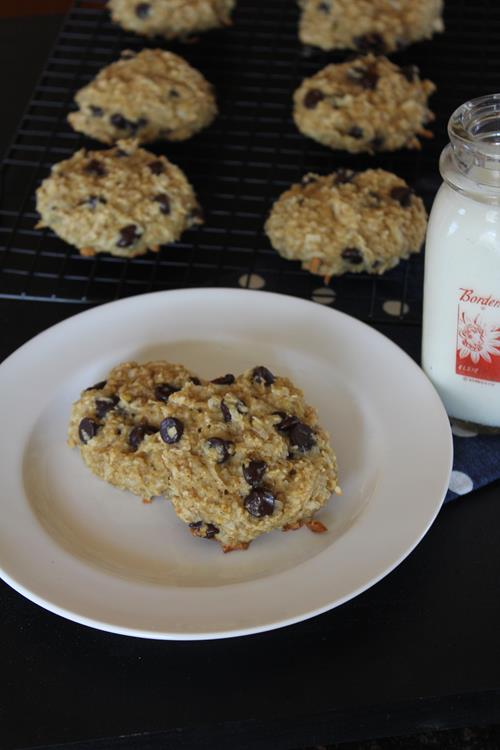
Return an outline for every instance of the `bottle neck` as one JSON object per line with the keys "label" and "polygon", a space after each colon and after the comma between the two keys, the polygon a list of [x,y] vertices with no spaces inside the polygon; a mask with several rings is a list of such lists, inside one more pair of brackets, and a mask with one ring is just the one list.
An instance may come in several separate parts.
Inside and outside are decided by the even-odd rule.
{"label": "bottle neck", "polygon": [[455,189],[487,202],[500,198],[500,93],[474,99],[460,106],[451,116],[448,125],[450,144],[443,152],[440,162],[440,167],[444,180]]}
{"label": "bottle neck", "polygon": [[457,160],[452,144],[448,144],[441,154],[439,165],[441,175],[449,187],[463,195],[478,202],[493,205],[500,206],[500,178],[498,184],[492,184],[492,177],[490,173],[484,174],[484,169],[476,165],[471,167],[469,170],[464,169],[462,164]]}

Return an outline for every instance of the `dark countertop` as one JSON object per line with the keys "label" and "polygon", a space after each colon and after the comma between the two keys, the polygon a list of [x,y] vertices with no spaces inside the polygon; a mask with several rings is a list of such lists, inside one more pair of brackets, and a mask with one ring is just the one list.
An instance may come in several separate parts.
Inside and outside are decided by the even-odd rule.
{"label": "dark countertop", "polygon": [[[500,487],[498,483],[446,506],[418,548],[388,577],[354,600],[315,619],[270,633],[229,640],[187,643],[149,641],[104,633],[65,620],[47,612],[0,583],[0,672],[2,679],[0,706],[0,747],[5,750],[71,743],[74,750],[132,748],[290,748],[467,725],[500,722],[500,618],[498,532],[500,525]],[[3,149],[15,124],[59,23],[57,18],[0,22],[0,58],[5,69],[13,72],[7,78],[9,112],[1,119],[0,144]],[[42,329],[82,309],[66,304],[0,300],[1,354],[2,358]],[[18,62],[16,36],[22,30],[25,55],[22,66]]]}

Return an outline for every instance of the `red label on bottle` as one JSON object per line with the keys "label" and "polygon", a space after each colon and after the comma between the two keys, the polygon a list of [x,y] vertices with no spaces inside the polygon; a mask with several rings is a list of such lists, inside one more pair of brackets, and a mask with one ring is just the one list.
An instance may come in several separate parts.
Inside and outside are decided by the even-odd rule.
{"label": "red label on bottle", "polygon": [[500,382],[500,299],[495,298],[491,295],[483,295],[478,293],[473,289],[461,288],[459,292],[457,327],[456,360],[455,370],[457,374],[470,378],[487,381]]}

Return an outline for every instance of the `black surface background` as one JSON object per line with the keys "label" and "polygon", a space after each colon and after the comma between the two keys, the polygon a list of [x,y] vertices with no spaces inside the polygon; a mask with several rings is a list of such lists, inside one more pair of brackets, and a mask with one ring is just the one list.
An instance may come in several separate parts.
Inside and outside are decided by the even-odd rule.
{"label": "black surface background", "polygon": [[[157,642],[101,633],[47,613],[0,582],[0,746],[3,750],[76,742],[75,748],[287,748],[420,730],[500,721],[500,582],[500,487],[499,483],[446,506],[419,547],[386,579],[348,604],[304,623],[270,633],[230,640],[194,643]],[[4,71],[0,147],[6,146],[60,21],[56,18],[0,22],[0,62]],[[76,311],[71,305],[0,300],[1,355],[6,355],[39,331]],[[418,340],[411,347],[418,353]]]}

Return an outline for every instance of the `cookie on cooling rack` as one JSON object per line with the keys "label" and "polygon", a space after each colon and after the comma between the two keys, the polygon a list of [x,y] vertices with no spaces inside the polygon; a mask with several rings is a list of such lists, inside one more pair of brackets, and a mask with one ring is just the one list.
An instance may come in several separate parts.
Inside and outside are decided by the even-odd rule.
{"label": "cookie on cooling rack", "polygon": [[201,213],[193,190],[182,171],[162,156],[158,156],[138,147],[136,142],[120,141],[115,149],[96,151],[79,150],[71,158],[54,165],[50,174],[37,190],[37,209],[42,219],[36,227],[49,227],[65,241],[77,247],[82,255],[90,256],[99,253],[109,253],[116,256],[132,257],[144,254],[149,250],[158,251],[161,245],[176,241],[185,229],[201,223]]}
{"label": "cookie on cooling rack", "polygon": [[123,53],[122,59],[109,65],[100,71],[95,79],[77,93],[75,99],[79,110],[68,115],[68,120],[74,129],[100,141],[110,144],[127,137],[135,137],[141,144],[159,139],[175,141],[187,139],[210,124],[218,113],[212,88],[203,76],[182,58],[168,51],[144,49],[137,54],[130,52]]}
{"label": "cookie on cooling rack", "polygon": [[108,5],[113,21],[121,26],[126,30],[149,37],[159,35],[167,39],[178,38],[184,38],[213,29],[230,25],[231,21],[231,13],[235,5],[235,0],[150,0],[143,2],[136,0],[109,0]]}
{"label": "cookie on cooling rack", "polygon": [[299,38],[305,44],[317,46],[325,50],[340,49],[352,49],[361,51],[390,52],[404,47],[414,42],[429,38],[445,29],[442,18],[443,0],[361,0],[298,0],[303,9],[299,25]]}
{"label": "cookie on cooling rack", "polygon": [[167,492],[169,487],[170,474],[164,459],[166,445],[161,436],[161,424],[168,415],[168,402],[171,395],[193,380],[198,383],[197,378],[182,366],[160,361],[140,365],[134,362],[124,363],[114,368],[106,380],[87,388],[73,406],[68,433],[68,442],[71,447],[79,447],[82,458],[91,471],[103,480],[147,500]]}
{"label": "cookie on cooling rack", "polygon": [[278,198],[264,227],[272,245],[282,257],[292,260],[300,260],[304,269],[324,277],[337,276],[347,272],[381,274],[397,265],[399,261],[420,250],[425,234],[427,218],[424,204],[400,177],[381,169],[356,172],[343,169],[326,176],[308,174]]}
{"label": "cookie on cooling rack", "polygon": [[327,433],[319,426],[316,412],[305,403],[302,392],[286,378],[275,376],[265,367],[259,366],[236,377],[227,375],[202,385],[189,384],[171,396],[167,405],[172,427],[163,456],[171,476],[169,495],[177,515],[188,524],[193,535],[218,541],[226,551],[245,548],[257,536],[276,529],[287,530],[306,524],[314,531],[324,531],[325,527],[314,519],[314,514],[322,508],[334,491],[338,492],[336,460]]}
{"label": "cookie on cooling rack", "polygon": [[368,55],[340,64],[330,64],[311,77],[304,80],[294,95],[294,121],[301,132],[328,147],[356,153],[360,152],[393,151],[404,147],[412,149],[420,148],[418,137],[433,136],[424,126],[435,118],[428,106],[428,98],[435,90],[435,86],[430,80],[421,80],[416,66],[399,67],[386,58]]}

